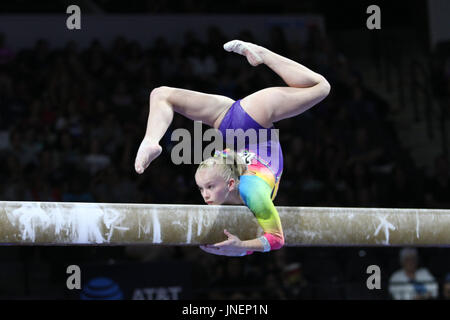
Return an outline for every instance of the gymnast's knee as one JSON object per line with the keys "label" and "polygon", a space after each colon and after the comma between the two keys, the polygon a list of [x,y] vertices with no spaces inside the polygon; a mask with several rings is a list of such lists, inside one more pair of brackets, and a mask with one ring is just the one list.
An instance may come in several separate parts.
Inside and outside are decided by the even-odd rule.
{"label": "gymnast's knee", "polygon": [[166,86],[162,86],[155,88],[151,91],[150,96],[150,101],[155,100],[163,100],[168,98],[171,88]]}
{"label": "gymnast's knee", "polygon": [[322,89],[324,97],[328,96],[331,90],[331,86],[328,81],[324,78],[323,77],[323,81],[320,82],[320,85]]}

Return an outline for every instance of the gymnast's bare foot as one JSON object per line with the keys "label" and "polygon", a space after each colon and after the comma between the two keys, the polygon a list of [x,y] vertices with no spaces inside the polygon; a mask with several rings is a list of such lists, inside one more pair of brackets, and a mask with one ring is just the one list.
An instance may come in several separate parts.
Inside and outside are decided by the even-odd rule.
{"label": "gymnast's bare foot", "polygon": [[252,43],[246,42],[239,40],[233,40],[224,44],[224,49],[229,52],[234,52],[246,56],[247,60],[252,66],[256,66],[260,64],[264,63],[262,55],[264,48],[263,48]]}
{"label": "gymnast's bare foot", "polygon": [[145,137],[138,150],[135,162],[135,169],[138,174],[142,174],[152,161],[160,155],[162,151],[162,147],[158,144],[151,143]]}

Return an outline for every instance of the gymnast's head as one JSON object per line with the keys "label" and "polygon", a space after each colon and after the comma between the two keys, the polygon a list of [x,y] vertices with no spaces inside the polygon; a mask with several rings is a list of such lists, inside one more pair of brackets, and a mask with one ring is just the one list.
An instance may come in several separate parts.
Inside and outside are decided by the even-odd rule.
{"label": "gymnast's head", "polygon": [[238,192],[239,178],[247,169],[247,166],[239,155],[230,149],[226,149],[222,151],[216,151],[214,156],[207,159],[200,163],[195,175],[195,180],[198,187],[205,202],[209,205],[215,205],[228,204],[232,199],[236,197],[236,193]]}

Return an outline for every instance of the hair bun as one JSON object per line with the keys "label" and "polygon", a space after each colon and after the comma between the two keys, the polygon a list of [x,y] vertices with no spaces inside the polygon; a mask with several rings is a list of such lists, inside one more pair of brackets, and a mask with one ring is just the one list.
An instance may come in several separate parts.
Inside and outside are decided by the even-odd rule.
{"label": "hair bun", "polygon": [[214,156],[203,161],[199,166],[197,170],[206,167],[210,167],[214,165],[223,165],[223,170],[224,178],[227,180],[231,178],[238,180],[240,176],[244,174],[247,169],[247,166],[243,158],[237,153],[233,150],[229,148],[225,148],[224,150],[217,150],[214,152]]}

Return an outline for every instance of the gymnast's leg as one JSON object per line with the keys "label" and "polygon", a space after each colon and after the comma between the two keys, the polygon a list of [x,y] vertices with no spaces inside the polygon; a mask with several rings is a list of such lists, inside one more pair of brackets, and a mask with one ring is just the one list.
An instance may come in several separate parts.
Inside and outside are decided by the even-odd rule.
{"label": "gymnast's leg", "polygon": [[151,162],[161,154],[162,150],[159,142],[164,135],[173,119],[174,112],[179,113],[194,121],[199,121],[218,129],[221,120],[230,106],[233,104],[234,100],[224,96],[208,94],[182,89],[166,87],[160,87],[153,90],[150,95],[150,108],[145,136],[139,148],[135,162],[135,171],[141,175]]}
{"label": "gymnast's leg", "polygon": [[314,72],[302,65],[260,46],[250,43],[237,40],[233,40],[224,45],[224,49],[231,52],[235,52],[245,56],[251,65],[256,66],[260,64],[265,64],[281,77],[289,87],[274,87],[261,90],[242,99],[241,104],[245,111],[264,127],[271,127],[274,122],[299,115],[324,99],[328,94],[330,90],[330,86],[326,79],[321,75]]}

